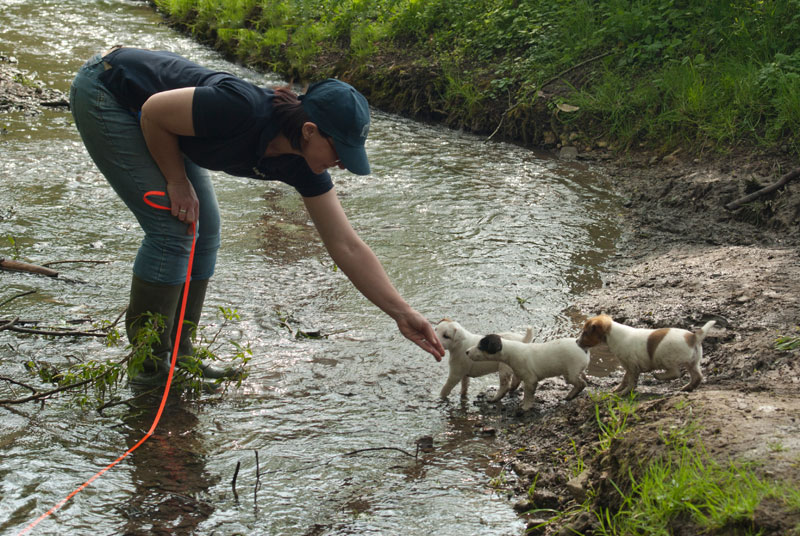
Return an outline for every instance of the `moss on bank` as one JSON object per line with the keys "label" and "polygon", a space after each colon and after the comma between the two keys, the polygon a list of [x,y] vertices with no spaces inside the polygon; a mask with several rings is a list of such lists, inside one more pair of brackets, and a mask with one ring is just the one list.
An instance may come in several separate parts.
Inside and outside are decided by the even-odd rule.
{"label": "moss on bank", "polygon": [[603,0],[599,1],[489,0],[157,0],[153,2],[169,22],[239,61],[302,82],[335,75],[357,85],[375,107],[423,120],[430,120],[527,145],[551,145],[564,140],[569,131],[581,133],[577,143],[588,147],[598,142],[622,148],[643,147],[669,152],[679,147],[695,151],[724,151],[734,147],[777,147],[792,155],[800,155],[800,0],[758,1]]}

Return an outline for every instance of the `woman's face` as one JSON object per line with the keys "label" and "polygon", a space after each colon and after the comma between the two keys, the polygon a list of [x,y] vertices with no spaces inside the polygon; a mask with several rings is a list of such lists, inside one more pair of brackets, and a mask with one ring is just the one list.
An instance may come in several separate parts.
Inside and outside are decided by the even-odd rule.
{"label": "woman's face", "polygon": [[344,166],[340,161],[335,149],[333,139],[328,137],[323,136],[317,127],[314,123],[306,122],[303,127],[303,146],[302,153],[308,165],[314,173],[319,174],[332,167],[338,167],[344,170]]}

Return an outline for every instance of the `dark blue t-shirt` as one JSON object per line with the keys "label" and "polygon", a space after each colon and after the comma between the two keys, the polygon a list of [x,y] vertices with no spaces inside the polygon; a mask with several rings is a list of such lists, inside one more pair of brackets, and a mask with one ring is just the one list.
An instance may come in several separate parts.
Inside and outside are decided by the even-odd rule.
{"label": "dark blue t-shirt", "polygon": [[179,136],[180,149],[187,157],[199,166],[233,175],[268,180],[278,180],[293,186],[302,196],[309,197],[319,195],[330,190],[333,186],[329,173],[315,174],[300,155],[263,156],[268,144],[279,132],[273,117],[273,91],[251,84],[228,73],[211,70],[196,64],[174,53],[123,47],[112,52],[103,59],[112,66],[99,76],[101,80],[122,106],[137,112],[149,97],[157,92],[186,87],[195,87],[192,112],[195,136]]}

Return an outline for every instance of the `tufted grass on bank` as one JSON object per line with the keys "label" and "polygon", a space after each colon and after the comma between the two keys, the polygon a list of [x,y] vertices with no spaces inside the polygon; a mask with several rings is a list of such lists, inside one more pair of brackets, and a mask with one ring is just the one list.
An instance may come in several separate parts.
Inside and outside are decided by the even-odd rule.
{"label": "tufted grass on bank", "polygon": [[792,154],[800,154],[800,0],[729,1],[633,0],[258,0],[154,0],[156,5],[169,20],[241,61],[303,82],[334,75],[354,79],[375,104],[422,119],[436,119],[454,126],[534,145],[543,143],[546,132],[581,131],[587,143],[603,139],[621,148],[645,146],[666,151],[677,148],[724,151],[734,147],[779,147]]}
{"label": "tufted grass on bank", "polygon": [[[529,532],[538,534],[544,526],[576,519],[581,512],[589,512],[594,520],[588,534],[607,536],[669,536],[673,534],[727,534],[756,535],[765,533],[764,521],[769,524],[780,518],[787,535],[800,535],[800,492],[794,483],[760,476],[756,462],[722,461],[714,458],[706,450],[701,437],[699,424],[689,419],[683,424],[658,433],[659,450],[649,456],[633,455],[627,449],[625,437],[637,426],[639,402],[635,393],[623,398],[608,392],[593,396],[598,437],[592,460],[584,460],[576,448],[570,464],[581,469],[594,465],[597,473],[606,472],[610,485],[601,490],[590,488],[585,502],[568,511],[534,510],[528,513],[550,518],[529,528]],[[625,455],[628,463],[616,469],[609,459]],[[690,405],[678,404],[675,409],[692,414]],[[580,536],[584,533],[574,528],[566,528],[570,533]],[[775,452],[783,449],[783,445],[775,444],[770,446]],[[760,508],[769,513],[756,515]]]}

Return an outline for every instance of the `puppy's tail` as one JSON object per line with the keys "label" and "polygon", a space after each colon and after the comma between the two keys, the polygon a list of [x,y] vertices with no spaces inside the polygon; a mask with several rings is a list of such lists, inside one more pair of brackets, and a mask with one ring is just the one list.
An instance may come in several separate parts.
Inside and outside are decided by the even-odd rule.
{"label": "puppy's tail", "polygon": [[521,342],[525,343],[529,343],[532,342],[533,338],[533,328],[529,325],[526,330],[526,332]]}
{"label": "puppy's tail", "polygon": [[712,320],[707,322],[704,326],[697,330],[693,331],[694,339],[695,339],[694,344],[695,347],[699,346],[705,338],[710,330],[715,324],[716,320]]}

